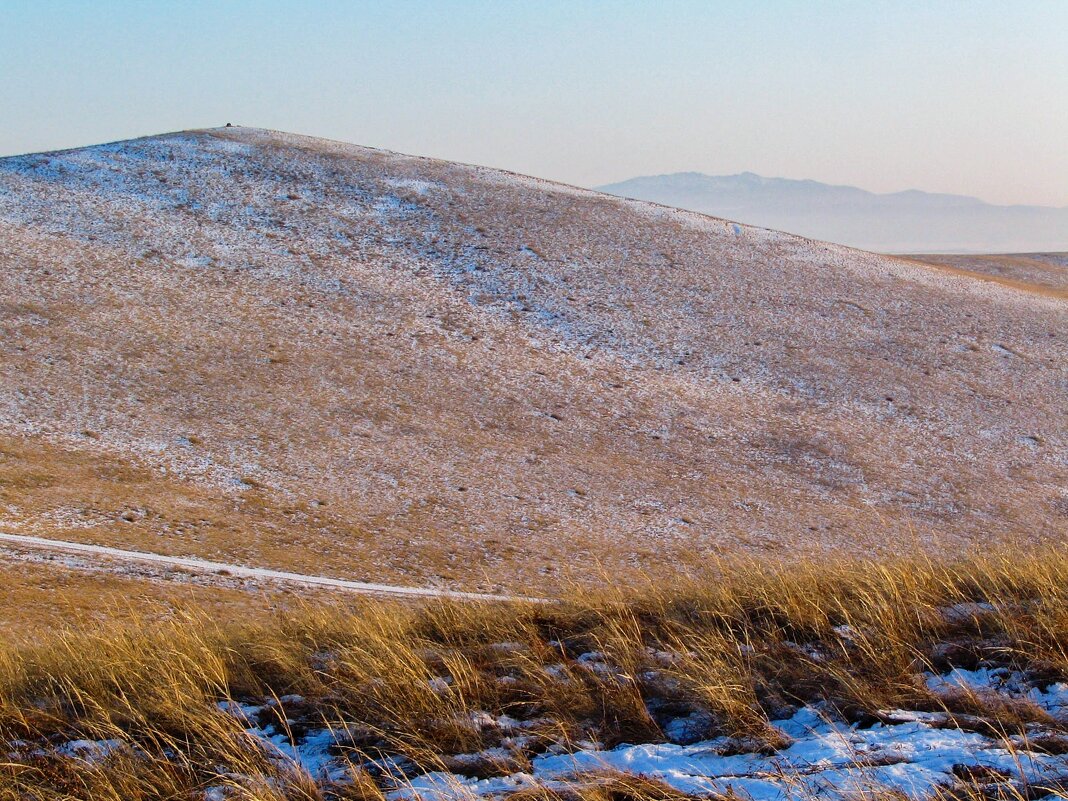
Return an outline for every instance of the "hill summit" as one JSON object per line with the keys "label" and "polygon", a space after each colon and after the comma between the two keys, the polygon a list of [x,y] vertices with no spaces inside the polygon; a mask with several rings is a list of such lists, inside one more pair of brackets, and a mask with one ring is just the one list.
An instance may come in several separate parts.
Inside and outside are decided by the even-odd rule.
{"label": "hill summit", "polygon": [[1068,524],[1068,349],[1063,298],[944,269],[493,170],[262,130],[236,127],[184,132],[75,150],[0,159],[0,528],[69,539],[382,581],[415,580],[479,589],[553,584],[569,573],[593,582],[606,570],[670,571],[726,553],[897,552],[904,541],[933,550],[1014,537],[1060,537]]}

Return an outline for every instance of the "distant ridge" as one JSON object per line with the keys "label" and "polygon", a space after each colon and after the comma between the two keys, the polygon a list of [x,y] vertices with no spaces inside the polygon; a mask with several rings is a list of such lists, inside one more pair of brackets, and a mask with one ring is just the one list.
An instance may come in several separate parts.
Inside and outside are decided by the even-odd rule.
{"label": "distant ridge", "polygon": [[764,177],[751,172],[716,177],[691,171],[664,175],[639,177],[598,187],[599,192],[665,204],[742,222],[875,251],[895,253],[920,252],[1009,252],[1062,251],[1068,249],[1068,208],[992,205],[972,197],[910,190],[880,195],[856,187],[824,184],[816,181]]}

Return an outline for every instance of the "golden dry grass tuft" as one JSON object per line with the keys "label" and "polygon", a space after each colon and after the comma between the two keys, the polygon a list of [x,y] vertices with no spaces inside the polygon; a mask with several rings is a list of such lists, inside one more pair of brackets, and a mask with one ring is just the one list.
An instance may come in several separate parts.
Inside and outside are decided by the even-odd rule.
{"label": "golden dry grass tuft", "polygon": [[[939,711],[1005,739],[1026,734],[1029,722],[1057,726],[1041,708],[966,692],[934,695],[923,682],[923,672],[981,665],[1007,666],[1050,681],[1068,679],[1068,552],[1058,549],[1026,554],[1002,552],[960,561],[835,562],[771,568],[752,561],[722,565],[716,573],[673,586],[651,583],[638,589],[580,590],[558,604],[481,605],[444,602],[418,606],[372,601],[349,607],[316,603],[249,620],[226,620],[197,609],[43,633],[34,644],[0,648],[0,738],[8,755],[0,766],[0,798],[69,799],[199,798],[210,789],[227,797],[255,799],[381,798],[402,780],[374,767],[384,754],[403,759],[407,775],[456,767],[457,755],[489,752],[499,756],[464,763],[468,775],[503,775],[523,769],[536,754],[590,740],[603,744],[664,741],[663,721],[699,711],[708,720],[703,736],[730,735],[743,747],[770,752],[784,746],[783,735],[768,722],[800,704],[824,701],[850,720],[877,717],[892,708]],[[245,731],[250,723],[226,705],[232,701],[255,702],[258,725],[271,724],[294,742],[310,729],[333,728],[335,757],[348,764],[344,780],[322,783]],[[532,800],[667,801],[680,796],[668,787],[632,776],[590,777],[572,790],[527,788],[515,796]],[[515,747],[494,721],[505,715],[523,726],[523,743]],[[77,748],[103,748],[92,759]]]}

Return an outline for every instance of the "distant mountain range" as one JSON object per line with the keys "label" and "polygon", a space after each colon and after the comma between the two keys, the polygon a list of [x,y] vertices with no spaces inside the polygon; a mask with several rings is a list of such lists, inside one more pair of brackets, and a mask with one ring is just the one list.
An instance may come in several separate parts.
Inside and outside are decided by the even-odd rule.
{"label": "distant mountain range", "polygon": [[1023,252],[1068,250],[1068,208],[992,205],[971,197],[911,190],[881,195],[854,187],[830,185],[815,181],[763,177],[750,172],[721,177],[688,172],[665,175],[640,177],[596,188],[606,193],[684,208],[710,215],[871,250],[894,253],[929,252]]}

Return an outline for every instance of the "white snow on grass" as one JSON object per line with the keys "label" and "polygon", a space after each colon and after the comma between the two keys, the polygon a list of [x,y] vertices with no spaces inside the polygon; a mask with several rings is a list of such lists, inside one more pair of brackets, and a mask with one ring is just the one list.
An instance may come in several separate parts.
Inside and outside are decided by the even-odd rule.
{"label": "white snow on grass", "polygon": [[[620,540],[630,549],[718,551],[717,530],[737,531],[746,550],[805,542],[853,548],[865,530],[881,548],[886,521],[907,520],[923,542],[1032,529],[1036,537],[1053,532],[1048,511],[1067,451],[1059,419],[1064,342],[1057,336],[1064,302],[919,265],[669,208],[515,175],[273,132],[238,128],[182,133],[77,150],[0,159],[0,233],[13,329],[8,380],[0,383],[0,424],[7,433],[134,457],[147,467],[237,496],[248,474],[284,503],[321,494],[381,521],[387,535],[367,549],[372,568],[396,570],[395,549],[424,497],[452,491],[460,464],[480,490],[444,503],[442,536],[494,558],[484,544],[491,529],[555,549],[578,534]],[[534,462],[534,448],[500,428],[482,428],[480,449],[446,427],[495,405],[525,432],[543,425],[547,399],[575,411],[554,427],[562,458]],[[1012,473],[1015,519],[1009,520],[988,488]],[[389,405],[412,425],[408,431],[350,411]],[[627,464],[649,464],[648,489],[632,484]],[[281,359],[255,358],[274,339],[285,342]],[[614,469],[584,475],[587,452]],[[710,464],[733,474],[729,484],[708,480]],[[143,404],[178,393],[196,403]],[[699,506],[719,510],[714,524],[694,513]],[[195,426],[201,447],[178,441]],[[308,448],[289,447],[300,427]],[[1016,471],[1022,453],[1036,468]]]}
{"label": "white snow on grass", "polygon": [[[996,782],[1020,788],[1056,786],[1068,779],[1068,754],[1049,754],[1029,750],[1026,738],[999,739],[954,727],[947,713],[896,710],[884,713],[885,722],[868,727],[842,722],[832,712],[810,706],[772,724],[784,734],[789,745],[774,753],[739,751],[739,741],[725,736],[690,744],[658,743],[625,744],[606,751],[593,743],[580,743],[568,753],[558,746],[530,759],[528,770],[484,778],[463,774],[464,765],[508,764],[508,750],[497,746],[481,753],[451,756],[449,762],[457,772],[435,771],[417,775],[390,772],[396,787],[386,795],[392,801],[441,801],[501,797],[525,788],[539,787],[560,790],[622,774],[658,780],[681,792],[705,797],[732,794],[755,801],[781,801],[801,797],[843,799],[880,790],[897,792],[911,798],[924,798],[969,776],[980,784]],[[345,724],[315,730],[297,742],[281,725],[256,723],[265,707],[230,704],[220,706],[249,725],[246,731],[261,740],[279,760],[288,760],[319,782],[344,781],[349,762],[338,755],[349,734]],[[983,669],[974,671],[954,670],[944,675],[927,675],[927,685],[936,693],[968,689],[1026,698],[1059,717],[1067,712],[1068,685],[1030,686],[1021,674]]]}
{"label": "white snow on grass", "polygon": [[[1068,753],[1048,753],[1034,745],[1040,738],[1059,737],[1055,729],[1031,725],[1026,736],[996,737],[955,727],[949,713],[896,710],[879,713],[884,722],[869,726],[845,723],[828,708],[807,705],[788,718],[772,722],[788,744],[774,753],[748,749],[736,738],[719,737],[689,744],[665,743],[624,744],[607,750],[592,742],[558,743],[526,762],[514,759],[524,737],[505,738],[501,744],[476,753],[444,756],[454,772],[440,770],[419,774],[413,762],[400,755],[383,755],[369,762],[351,747],[355,730],[346,722],[306,728],[290,716],[300,718],[307,701],[292,695],[257,704],[220,701],[218,709],[236,719],[282,773],[301,772],[319,785],[337,787],[351,780],[353,766],[374,772],[387,786],[388,801],[452,801],[497,798],[531,787],[560,791],[625,775],[660,781],[682,793],[700,796],[735,796],[753,801],[779,801],[816,797],[838,801],[882,791],[920,800],[962,782],[1038,797],[1068,784]],[[935,694],[966,690],[1024,698],[1051,712],[1060,724],[1068,721],[1068,684],[1051,684],[1042,688],[1018,673],[996,669],[954,670],[942,675],[928,674],[924,679]],[[78,740],[56,746],[57,755],[93,763],[136,747],[118,740]],[[472,715],[477,726],[516,734],[537,723],[479,712]],[[472,775],[490,765],[506,766],[524,763],[524,770],[483,778]],[[204,798],[227,798],[226,788],[212,786]]]}
{"label": "white snow on grass", "polygon": [[1057,718],[1068,716],[1068,683],[1053,683],[1042,689],[1031,685],[1021,673],[1004,668],[981,668],[974,670],[955,668],[944,675],[932,675],[927,680],[927,688],[938,694],[951,694],[961,692],[970,692],[979,696],[996,695],[1030,702]]}
{"label": "white snow on grass", "polygon": [[956,781],[954,770],[982,768],[1031,785],[1068,776],[1068,758],[1014,751],[978,733],[936,727],[917,721],[895,725],[878,724],[867,729],[823,719],[813,708],[804,708],[790,719],[773,723],[794,740],[790,746],[770,756],[754,753],[723,755],[722,751],[731,744],[725,737],[692,745],[656,744],[624,745],[608,751],[581,750],[570,754],[541,756],[533,760],[531,772],[479,780],[439,771],[411,779],[410,786],[394,791],[392,799],[448,799],[495,796],[533,785],[561,786],[575,781],[585,774],[622,773],[661,780],[681,792],[702,795],[735,794],[758,801],[781,801],[801,795],[838,798],[879,788],[921,798]]}

